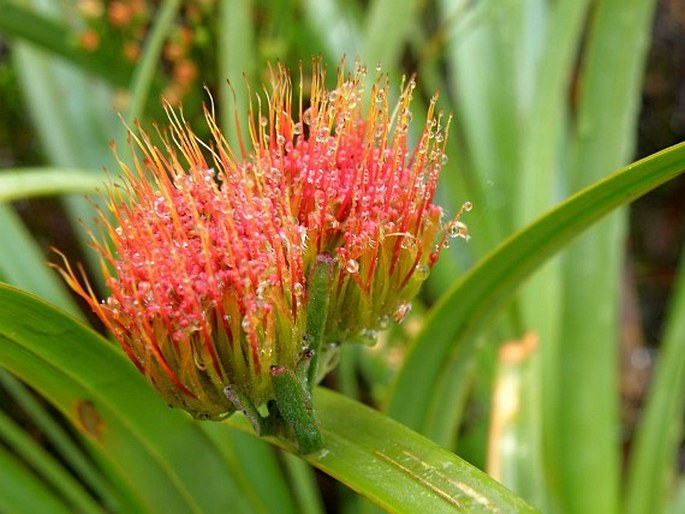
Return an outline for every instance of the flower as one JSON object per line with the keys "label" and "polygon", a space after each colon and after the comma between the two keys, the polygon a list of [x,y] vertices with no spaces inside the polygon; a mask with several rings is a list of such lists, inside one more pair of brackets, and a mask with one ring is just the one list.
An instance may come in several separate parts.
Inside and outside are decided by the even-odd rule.
{"label": "flower", "polygon": [[[271,370],[296,370],[308,346],[307,322],[311,275],[317,262],[329,262],[333,273],[328,290],[322,354],[333,354],[338,342],[370,340],[393,319],[400,322],[449,237],[467,237],[466,228],[456,217],[444,224],[442,209],[432,202],[444,161],[448,121],[435,112],[435,97],[430,103],[426,122],[413,149],[409,144],[410,104],[415,85],[413,78],[403,83],[396,106],[390,108],[388,79],[379,75],[372,87],[370,105],[365,108],[363,96],[366,73],[362,66],[349,76],[340,70],[335,89],[328,91],[324,87],[325,70],[318,61],[314,62],[309,104],[305,109],[302,80],[293,106],[292,86],[288,72],[281,65],[275,72],[266,112],[250,110],[250,138],[254,149],[248,153],[242,140],[239,157],[219,130],[212,108],[204,110],[212,138],[208,144],[199,140],[185,122],[182,113],[166,105],[170,124],[159,146],[141,129],[130,137],[142,155],[130,168],[122,160],[123,186],[109,186],[107,210],[100,215],[104,238],[93,237],[93,245],[103,259],[102,271],[111,294],[100,302],[86,280],[82,283],[67,262],[61,272],[71,287],[87,301],[139,369],[167,402],[198,417],[218,418],[237,409],[224,388],[230,386],[257,407],[274,399]],[[320,378],[332,363],[322,359],[316,377]]]}

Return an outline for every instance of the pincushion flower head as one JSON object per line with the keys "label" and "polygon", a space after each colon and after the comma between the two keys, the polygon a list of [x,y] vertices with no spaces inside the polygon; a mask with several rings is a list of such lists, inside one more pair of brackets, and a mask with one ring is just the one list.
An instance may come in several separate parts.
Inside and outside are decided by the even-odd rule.
{"label": "pincushion flower head", "polygon": [[324,89],[325,69],[316,61],[306,107],[302,80],[295,96],[287,70],[279,66],[265,99],[257,98],[258,112],[250,111],[250,151],[232,149],[218,128],[212,109],[205,110],[212,141],[202,143],[185,123],[182,112],[168,108],[169,128],[159,131],[163,141],[159,146],[142,130],[130,136],[142,157],[135,157],[132,168],[122,162],[123,184],[108,188],[107,214],[101,216],[104,238],[94,237],[93,245],[102,257],[102,271],[111,294],[102,302],[66,263],[62,273],[70,285],[86,299],[135,364],[167,402],[198,417],[214,417],[277,403],[283,375],[304,383],[303,393],[325,373],[338,343],[367,340],[394,319],[400,322],[449,236],[466,236],[466,227],[455,217],[445,223],[442,209],[432,202],[443,163],[448,122],[430,104],[426,121],[413,146],[409,146],[413,80],[403,83],[396,106],[389,106],[388,79],[379,75],[364,106],[365,69],[349,74],[339,71],[335,90]]}

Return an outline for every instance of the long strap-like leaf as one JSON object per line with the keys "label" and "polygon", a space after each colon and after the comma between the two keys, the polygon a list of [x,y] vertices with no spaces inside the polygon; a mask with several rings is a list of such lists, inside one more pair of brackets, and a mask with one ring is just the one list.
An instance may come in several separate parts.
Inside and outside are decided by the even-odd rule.
{"label": "long strap-like leaf", "polygon": [[[245,510],[249,504],[240,494],[236,477],[230,477],[218,457],[200,436],[196,423],[168,409],[154,398],[142,379],[114,347],[106,344],[91,330],[36,298],[11,287],[0,285],[0,364],[10,369],[52,401],[99,444],[117,454],[112,457],[122,462],[129,461],[131,478],[147,484],[154,475],[156,483],[153,491],[141,490],[141,494],[168,511],[220,512],[226,501],[242,502]],[[315,400],[325,439],[324,450],[307,457],[308,461],[393,512],[533,512],[525,502],[489,477],[455,455],[380,413],[335,393],[319,389]],[[244,427],[238,418],[231,423]],[[232,435],[226,426],[226,438]]]}
{"label": "long strap-like leaf", "polygon": [[681,143],[632,164],[576,194],[503,242],[466,274],[433,309],[411,347],[394,387],[388,410],[391,416],[412,428],[432,438],[441,439],[454,428],[448,424],[452,418],[448,413],[455,397],[464,389],[476,344],[476,336],[484,330],[519,286],[543,263],[587,228],[617,207],[628,203],[682,172],[685,168],[685,143]]}

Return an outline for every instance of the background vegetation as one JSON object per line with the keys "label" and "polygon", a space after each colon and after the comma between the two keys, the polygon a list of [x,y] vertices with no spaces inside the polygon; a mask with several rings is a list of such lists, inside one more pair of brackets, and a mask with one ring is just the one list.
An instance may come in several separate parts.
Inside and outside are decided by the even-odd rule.
{"label": "background vegetation", "polygon": [[[685,167],[683,146],[652,158],[633,169],[640,181],[622,176],[550,214],[552,207],[632,161],[681,140],[685,131],[685,11],[678,0],[453,0],[297,1],[0,1],[0,235],[0,280],[40,297],[86,322],[94,323],[44,263],[55,245],[77,260],[91,259],[78,219],[90,222],[93,207],[80,196],[103,182],[102,166],[116,172],[109,141],[123,143],[125,130],[113,107],[128,121],[162,119],[159,96],[182,101],[190,123],[199,118],[205,84],[218,102],[226,134],[235,142],[234,109],[243,123],[249,92],[268,77],[268,63],[280,60],[293,70],[319,54],[334,69],[342,56],[384,69],[396,85],[403,74],[417,73],[416,121],[433,93],[440,89],[440,108],[454,116],[439,201],[450,211],[470,199],[475,209],[465,217],[472,239],[454,244],[443,256],[408,319],[385,334],[375,347],[348,347],[326,385],[374,407],[482,469],[545,513],[685,512],[685,483],[679,466],[685,386],[685,267],[676,265],[683,239],[684,182],[678,178],[628,209],[619,208],[584,232],[601,215],[647,191]],[[231,506],[237,512],[373,512],[372,504],[301,460],[239,431],[245,426],[238,417],[226,425],[193,422],[161,404],[112,345],[40,303],[7,287],[0,289],[0,364],[12,372],[0,374],[0,512],[220,512]],[[383,417],[323,390],[317,400],[328,439],[345,457],[330,468],[315,456],[309,461],[387,509],[412,511],[411,496],[451,490],[455,478],[482,490],[488,502],[465,505],[472,510],[515,509],[518,500],[485,480],[442,454],[432,464],[425,455],[438,450]],[[382,468],[378,432],[416,443],[423,462],[385,447],[396,467]],[[424,510],[458,510],[458,505],[435,498],[418,501]],[[409,485],[396,470],[411,469]],[[543,215],[529,230],[517,232]]]}

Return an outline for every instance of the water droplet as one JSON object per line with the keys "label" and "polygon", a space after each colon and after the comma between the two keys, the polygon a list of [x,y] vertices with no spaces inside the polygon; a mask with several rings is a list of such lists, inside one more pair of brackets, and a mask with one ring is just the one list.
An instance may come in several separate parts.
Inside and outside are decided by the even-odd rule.
{"label": "water droplet", "polygon": [[159,197],[155,199],[153,208],[154,208],[155,213],[159,218],[164,219],[169,219],[169,210],[167,206],[163,197]]}
{"label": "water droplet", "polygon": [[473,206],[473,205],[470,201],[466,201],[463,205],[463,207],[464,211],[469,212],[472,210]]}
{"label": "water droplet", "polygon": [[264,294],[270,284],[266,281],[261,281],[263,282],[260,282],[256,290],[256,295],[258,299],[262,299],[264,298]]}
{"label": "water droplet", "polygon": [[393,318],[397,323],[401,323],[407,316],[412,308],[412,304],[409,302],[402,302],[396,309],[393,314]]}
{"label": "water droplet", "polygon": [[295,135],[298,135],[302,133],[302,122],[296,122],[293,127],[293,131]]}
{"label": "water droplet", "polygon": [[266,127],[268,124],[268,120],[265,116],[261,116],[260,119],[260,124],[262,127]]}
{"label": "water droplet", "polygon": [[378,319],[377,326],[380,330],[384,330],[387,329],[390,325],[390,320],[389,316],[385,315]]}
{"label": "water droplet", "polygon": [[382,70],[382,65],[380,61],[376,63],[376,68],[375,66],[376,72],[380,73]]}
{"label": "water droplet", "polygon": [[445,154],[443,154],[441,160],[442,165],[446,165],[448,161],[448,156]]}
{"label": "water droplet", "polygon": [[304,293],[304,287],[302,283],[298,282],[296,282],[293,286],[293,293],[294,293],[296,297],[301,297]]}
{"label": "water droplet", "polygon": [[362,329],[359,334],[359,339],[361,343],[370,346],[375,344],[379,333],[378,330],[370,329]]}
{"label": "water droplet", "polygon": [[419,280],[426,280],[430,272],[430,269],[428,265],[424,264],[419,264],[416,268],[415,272]]}
{"label": "water droplet", "polygon": [[329,93],[329,101],[334,102],[337,100],[338,96],[338,92],[335,90],[334,90]]}
{"label": "water droplet", "polygon": [[417,243],[414,239],[410,234],[406,234],[408,235],[403,236],[401,243],[401,248],[406,249],[410,249],[408,250],[414,249],[417,247]]}
{"label": "water droplet", "polygon": [[467,239],[468,237],[468,230],[467,226],[463,223],[459,221],[455,221],[450,224],[448,231],[450,237],[453,238],[462,237],[460,238]]}
{"label": "water droplet", "polygon": [[241,325],[244,331],[248,331],[252,328],[252,324],[250,319],[247,315],[242,318]]}
{"label": "water droplet", "polygon": [[359,269],[359,262],[354,259],[349,259],[346,263],[345,268],[347,272],[351,274],[355,274],[358,273]]}
{"label": "water droplet", "polygon": [[276,141],[279,146],[283,146],[286,142],[286,139],[284,135],[282,134],[278,134]]}

